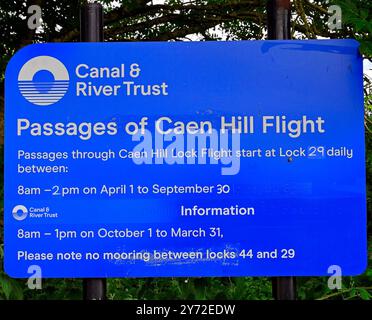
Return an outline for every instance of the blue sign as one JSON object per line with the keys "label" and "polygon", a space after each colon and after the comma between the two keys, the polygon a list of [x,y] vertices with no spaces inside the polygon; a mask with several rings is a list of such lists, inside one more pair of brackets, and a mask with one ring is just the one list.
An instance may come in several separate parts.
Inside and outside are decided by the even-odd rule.
{"label": "blue sign", "polygon": [[365,186],[362,58],[358,52],[358,43],[351,40],[324,40],[320,41],[261,41],[177,43],[63,43],[30,45],[14,55],[6,69],[5,154],[5,270],[11,277],[28,277],[36,270],[44,277],[264,276],[304,276],[327,275],[338,269],[345,275],[361,274],[366,268],[366,195]]}

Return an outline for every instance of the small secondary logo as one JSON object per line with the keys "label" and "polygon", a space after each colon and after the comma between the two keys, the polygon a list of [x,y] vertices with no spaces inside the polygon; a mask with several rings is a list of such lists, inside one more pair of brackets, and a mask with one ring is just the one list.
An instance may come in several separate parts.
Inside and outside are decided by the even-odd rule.
{"label": "small secondary logo", "polygon": [[29,61],[24,64],[19,73],[18,78],[18,83],[19,89],[24,98],[35,105],[43,106],[47,106],[55,103],[63,97],[67,91],[69,86],[69,75],[67,70],[63,63],[54,57],[48,56],[39,56],[29,60]]}
{"label": "small secondary logo", "polygon": [[26,207],[22,205],[18,205],[13,208],[12,212],[14,219],[18,220],[19,221],[23,220],[27,217],[28,213],[28,211]]}

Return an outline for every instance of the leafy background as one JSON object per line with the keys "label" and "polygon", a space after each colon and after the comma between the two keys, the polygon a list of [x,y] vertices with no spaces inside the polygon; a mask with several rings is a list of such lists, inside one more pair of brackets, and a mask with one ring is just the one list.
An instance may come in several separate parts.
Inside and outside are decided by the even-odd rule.
{"label": "leafy background", "polygon": [[[189,2],[173,0],[166,0],[160,4],[145,0],[131,0],[113,1],[99,1],[105,5],[105,36],[107,41],[128,41],[149,40],[164,41],[173,40],[180,41],[197,40],[201,41],[218,40],[263,39],[266,37],[265,1],[257,0],[193,0]],[[15,51],[28,43],[50,41],[78,41],[78,8],[83,1],[70,1],[36,0],[32,1],[10,0],[2,0],[0,4],[0,36],[2,40],[0,47],[0,106],[3,111],[4,93],[3,83],[5,66]],[[241,277],[237,278],[192,278],[108,279],[108,299],[257,299],[261,300],[272,299],[271,286],[271,278],[262,278]],[[354,38],[361,42],[361,52],[366,59],[372,59],[372,2],[359,0],[338,0],[330,1],[292,0],[292,26],[294,38]],[[327,285],[328,277],[297,277],[298,299],[334,299],[353,300],[357,299],[372,300],[372,237],[369,236],[368,267],[363,275],[355,277],[342,277],[342,290],[330,290]],[[43,279],[43,290],[28,290],[25,280],[10,279],[3,271],[1,262],[0,269],[0,299],[82,299],[82,281],[77,279]],[[372,80],[365,76],[365,109],[368,233],[372,234]],[[39,4],[43,11],[43,19],[42,30],[30,31],[26,25],[27,9],[31,4]],[[342,7],[342,29],[333,31],[328,29],[327,24],[328,16],[327,9],[330,4],[336,4]],[[3,199],[0,203],[0,244],[3,238]],[[0,173],[3,174],[3,146],[1,141]],[[0,137],[3,136],[3,121],[0,121]],[[0,248],[0,260],[3,261],[3,244]],[[3,195],[2,184],[0,190]]]}

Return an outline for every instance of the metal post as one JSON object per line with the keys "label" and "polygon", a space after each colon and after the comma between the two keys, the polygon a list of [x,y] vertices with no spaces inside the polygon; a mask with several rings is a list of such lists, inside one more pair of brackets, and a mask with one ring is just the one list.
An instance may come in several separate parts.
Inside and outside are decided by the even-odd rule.
{"label": "metal post", "polygon": [[[103,9],[101,4],[95,3],[88,3],[81,7],[80,14],[80,42],[99,42],[103,41]],[[102,300],[106,299],[106,279],[83,279],[83,294],[84,300]]]}
{"label": "metal post", "polygon": [[97,3],[88,3],[82,7],[80,13],[80,42],[103,42],[103,9],[101,4]]}
{"label": "metal post", "polygon": [[269,0],[267,3],[267,8],[268,30],[268,40],[276,40],[291,39],[291,9],[290,0]]}
{"label": "metal post", "polygon": [[272,278],[272,293],[275,300],[296,300],[296,278],[294,277],[274,277],[276,278]]}
{"label": "metal post", "polygon": [[106,298],[106,279],[105,279],[86,278],[88,279],[83,279],[83,294],[84,300],[105,300]]}
{"label": "metal post", "polygon": [[[291,25],[290,23],[291,19],[290,0],[269,0],[267,3],[268,34],[268,39],[273,40],[283,40],[291,38]],[[272,279],[272,287],[273,297],[277,300],[296,300],[296,281],[295,277],[277,277]]]}

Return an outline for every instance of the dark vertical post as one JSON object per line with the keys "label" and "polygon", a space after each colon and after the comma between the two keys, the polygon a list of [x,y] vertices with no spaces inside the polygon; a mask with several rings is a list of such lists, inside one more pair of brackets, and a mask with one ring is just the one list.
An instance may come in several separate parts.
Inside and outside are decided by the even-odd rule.
{"label": "dark vertical post", "polygon": [[[82,7],[80,13],[80,41],[85,42],[99,42],[103,41],[103,9],[101,4],[95,3],[88,3]],[[106,299],[106,279],[83,279],[83,296],[85,300],[102,300]]]}
{"label": "dark vertical post", "polygon": [[296,278],[294,277],[274,277],[276,278],[272,278],[272,292],[274,299],[279,300],[296,300]]}
{"label": "dark vertical post", "polygon": [[106,298],[106,279],[92,278],[86,278],[88,279],[83,279],[83,296],[84,300],[105,300]]}
{"label": "dark vertical post", "polygon": [[268,30],[268,40],[278,40],[291,39],[291,9],[290,0],[267,0],[267,8]]}
{"label": "dark vertical post", "polygon": [[80,42],[103,42],[103,9],[101,4],[95,3],[89,3],[81,7],[80,16]]}
{"label": "dark vertical post", "polygon": [[[283,40],[291,38],[291,27],[290,23],[291,19],[290,0],[268,0],[267,3],[268,34],[268,39],[273,40]],[[272,279],[272,287],[273,297],[277,300],[296,300],[296,281],[295,277],[276,277]]]}

